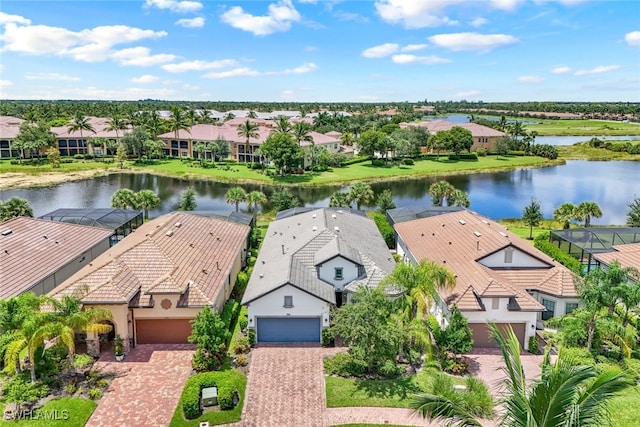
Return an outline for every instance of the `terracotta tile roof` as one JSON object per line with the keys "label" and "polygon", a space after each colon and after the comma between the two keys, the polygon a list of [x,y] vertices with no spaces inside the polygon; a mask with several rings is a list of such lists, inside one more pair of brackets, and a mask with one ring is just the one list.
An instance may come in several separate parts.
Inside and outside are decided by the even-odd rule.
{"label": "terracotta tile roof", "polygon": [[19,134],[19,129],[24,120],[16,117],[8,116],[0,116],[0,139],[4,139],[9,140],[15,139]]}
{"label": "terracotta tile roof", "polygon": [[[510,297],[513,301],[509,304],[512,309],[539,311],[544,309],[527,291],[536,290],[558,296],[576,296],[574,276],[570,271],[499,224],[468,210],[464,210],[400,223],[393,226],[415,260],[430,259],[449,267],[457,276],[457,285],[453,291],[442,295],[443,299],[449,303],[456,303],[461,309],[474,310],[482,310],[478,297]],[[491,268],[482,264],[493,254],[508,247],[513,247],[534,263],[532,268]]]}
{"label": "terracotta tile roof", "polygon": [[507,135],[500,131],[474,123],[455,123],[443,120],[434,120],[432,121],[425,121],[414,123],[405,123],[401,124],[401,127],[406,127],[415,126],[424,127],[428,129],[430,133],[434,134],[440,131],[447,131],[456,126],[461,127],[470,131],[474,137],[499,137]]}
{"label": "terracotta tile roof", "polygon": [[23,217],[19,217],[0,223],[0,233],[8,232],[0,236],[0,299],[18,295],[26,291],[38,283],[74,260],[85,252],[108,239],[112,235],[113,231],[95,227]]}
{"label": "terracotta tile roof", "polygon": [[81,299],[86,303],[130,303],[135,297],[137,306],[150,306],[152,295],[165,293],[182,294],[180,305],[188,307],[199,307],[213,303],[226,284],[233,265],[244,247],[250,230],[248,226],[207,217],[179,212],[166,215],[144,224],[131,234],[51,292],[52,296],[57,296],[82,293],[87,295]]}
{"label": "terracotta tile roof", "polygon": [[630,243],[632,244],[618,245],[613,246],[614,251],[605,253],[601,253],[594,255],[595,259],[604,263],[609,264],[615,260],[617,260],[623,268],[631,267],[640,270],[640,243]]}

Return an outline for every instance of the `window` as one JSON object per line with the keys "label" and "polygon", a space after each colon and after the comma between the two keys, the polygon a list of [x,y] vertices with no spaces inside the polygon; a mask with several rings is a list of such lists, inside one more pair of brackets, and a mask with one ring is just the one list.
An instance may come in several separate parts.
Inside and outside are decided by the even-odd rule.
{"label": "window", "polygon": [[565,306],[565,314],[569,314],[576,310],[578,307],[578,303],[566,303]]}
{"label": "window", "polygon": [[292,308],[293,306],[293,297],[291,296],[284,296],[284,308]]}
{"label": "window", "polygon": [[504,249],[504,263],[511,263],[513,262],[513,258],[514,248],[510,247]]}
{"label": "window", "polygon": [[492,298],[492,310],[498,310],[499,308],[499,298]]}
{"label": "window", "polygon": [[336,267],[335,270],[334,280],[343,280],[343,268],[341,267]]}
{"label": "window", "polygon": [[553,317],[555,313],[555,301],[548,300],[543,298],[542,300],[542,304],[545,308],[546,309],[542,314],[542,320],[547,320]]}

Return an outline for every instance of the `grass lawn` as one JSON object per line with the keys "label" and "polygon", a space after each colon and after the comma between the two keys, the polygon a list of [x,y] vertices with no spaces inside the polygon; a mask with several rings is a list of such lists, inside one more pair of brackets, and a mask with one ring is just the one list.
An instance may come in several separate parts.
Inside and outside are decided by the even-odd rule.
{"label": "grass lawn", "polygon": [[565,120],[536,119],[520,118],[523,120],[529,120],[538,122],[538,124],[525,124],[526,130],[536,130],[540,136],[611,136],[640,135],[640,124],[636,123],[626,123],[614,121],[598,120],[593,120],[563,119]]}
{"label": "grass lawn", "polygon": [[38,175],[44,173],[49,173],[53,172],[60,173],[66,173],[90,170],[104,171],[110,168],[116,169],[113,163],[105,163],[93,161],[86,161],[82,160],[69,163],[61,163],[59,168],[54,168],[47,162],[41,165],[27,165],[11,164],[9,160],[0,161],[0,173],[24,173],[32,175]]}
{"label": "grass lawn", "polygon": [[[566,146],[557,146],[559,158],[569,160],[633,160],[640,161],[640,154],[629,154],[625,152],[617,152],[601,148],[594,148],[585,143]],[[640,143],[637,141],[616,141],[616,143],[625,143],[623,142]]]}
{"label": "grass lawn", "polygon": [[48,402],[40,408],[32,412],[31,418],[28,415],[23,419],[16,421],[2,421],[0,417],[0,426],[39,427],[80,427],[84,426],[97,406],[97,403],[91,400],[80,398],[63,397],[65,398],[54,399]]}
{"label": "grass lawn", "polygon": [[528,156],[503,156],[499,158],[495,156],[480,157],[477,161],[467,160],[450,161],[444,155],[440,160],[428,159],[416,161],[414,165],[385,166],[375,167],[369,161],[333,169],[320,173],[306,173],[302,175],[289,175],[282,177],[272,177],[259,173],[259,171],[247,168],[245,164],[238,164],[231,166],[229,170],[218,167],[210,169],[191,167],[188,163],[177,160],[164,161],[154,165],[148,165],[139,167],[154,173],[190,179],[209,179],[227,182],[252,182],[272,184],[322,185],[360,181],[377,181],[383,179],[415,178],[423,176],[506,170],[522,167],[538,167],[561,163],[562,161],[553,162],[540,157]]}
{"label": "grass lawn", "polygon": [[638,419],[640,404],[640,385],[635,385],[637,386],[628,388],[618,396],[612,399],[610,406],[612,425],[618,427],[633,427],[638,426]]}
{"label": "grass lawn", "polygon": [[[392,407],[409,408],[412,394],[423,392],[433,375],[436,368],[430,368],[410,377],[388,380],[366,380],[352,379],[330,376],[326,377],[325,383],[327,407],[357,407],[361,406],[384,407]],[[464,378],[453,377],[454,384],[464,384]]]}
{"label": "grass lawn", "polygon": [[[504,219],[497,221],[499,223],[521,238],[528,240],[530,233],[530,228],[526,225],[522,219],[514,218]],[[562,229],[562,224],[556,221],[550,220],[543,220],[539,227],[533,227],[533,238],[534,238],[541,233],[551,230]],[[533,244],[533,240],[529,241]]]}

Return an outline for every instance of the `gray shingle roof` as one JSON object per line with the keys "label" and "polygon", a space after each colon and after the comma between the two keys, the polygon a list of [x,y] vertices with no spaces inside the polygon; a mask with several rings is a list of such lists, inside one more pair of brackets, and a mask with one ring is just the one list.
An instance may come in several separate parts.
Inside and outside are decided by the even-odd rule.
{"label": "gray shingle roof", "polygon": [[356,281],[369,286],[374,286],[394,268],[395,263],[374,222],[361,214],[356,214],[346,210],[335,210],[322,208],[300,210],[296,213],[290,212],[270,224],[242,302],[248,303],[286,284],[290,284],[302,290],[331,303],[335,303],[335,291],[333,286],[317,278],[316,266],[318,263],[339,255],[349,259],[363,266],[365,273]]}

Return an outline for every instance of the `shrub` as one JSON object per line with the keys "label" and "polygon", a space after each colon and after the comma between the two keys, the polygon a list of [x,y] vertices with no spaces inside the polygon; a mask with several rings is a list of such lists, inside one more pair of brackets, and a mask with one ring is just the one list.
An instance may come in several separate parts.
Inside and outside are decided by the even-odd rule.
{"label": "shrub", "polygon": [[455,161],[460,160],[460,156],[455,154],[450,154],[449,156],[448,154],[448,159],[452,161]]}
{"label": "shrub", "polygon": [[576,274],[581,275],[583,270],[581,262],[570,255],[550,242],[541,235],[536,238],[534,242],[535,247],[551,257],[558,262],[571,270]]}
{"label": "shrub", "polygon": [[321,334],[322,346],[326,347],[331,345],[333,340],[333,338],[329,329],[323,329]]}
{"label": "shrub", "polygon": [[524,156],[525,154],[525,152],[520,150],[510,150],[508,154],[512,156]]}
{"label": "shrub", "polygon": [[83,154],[77,154],[73,156],[74,159],[81,160],[85,158]]}
{"label": "shrub", "polygon": [[493,414],[493,408],[495,403],[487,385],[480,379],[476,377],[470,376],[465,379],[466,392],[462,393],[464,404],[465,407],[475,415],[484,418],[491,418]]}
{"label": "shrub", "polygon": [[476,155],[479,156],[483,157],[487,155],[487,150],[485,148],[481,147],[476,150]]}
{"label": "shrub", "polygon": [[88,391],[88,396],[93,400],[97,400],[101,398],[102,396],[102,391],[98,388],[93,388]]}
{"label": "shrub", "polygon": [[368,368],[367,364],[363,361],[354,357],[348,353],[339,353],[332,357],[324,359],[324,363],[325,371],[329,374],[345,377],[361,377],[366,373]]}
{"label": "shrub", "polygon": [[239,320],[239,325],[241,330],[243,331],[247,328],[248,324],[248,320],[246,316],[242,316]]}
{"label": "shrub", "polygon": [[239,339],[234,350],[236,354],[247,353],[249,352],[250,348],[251,345],[248,337],[244,337],[240,339]]}
{"label": "shrub", "polygon": [[564,347],[560,349],[560,354],[562,357],[562,359],[575,366],[592,365],[595,363],[594,357],[586,348],[570,347]]}
{"label": "shrub", "polygon": [[220,388],[218,391],[218,397],[217,395],[219,405],[221,410],[228,410],[234,408],[234,396],[237,396],[238,393],[236,389],[228,388]]}
{"label": "shrub", "polygon": [[230,331],[235,322],[239,314],[241,306],[237,301],[233,300],[229,300],[225,305],[222,312],[221,317],[222,321],[224,322],[227,327]]}
{"label": "shrub", "polygon": [[539,347],[539,343],[538,339],[536,335],[529,337],[528,342],[528,351],[533,354],[539,354],[540,350]]}
{"label": "shrub", "polygon": [[238,366],[242,367],[247,366],[248,362],[248,359],[246,355],[242,354],[239,354],[235,356],[235,365]]}
{"label": "shrub", "polygon": [[366,156],[359,156],[346,160],[342,161],[342,166],[344,166],[365,162],[371,159],[370,158]]}
{"label": "shrub", "polygon": [[381,159],[373,159],[372,161],[372,165],[376,167],[381,167],[385,165],[385,162]]}
{"label": "shrub", "polygon": [[410,158],[406,158],[404,159],[403,160],[403,164],[406,165],[414,165],[414,160]]}
{"label": "shrub", "polygon": [[[214,387],[218,387],[218,400],[221,409],[225,410],[233,408],[234,395],[244,395],[244,391],[246,384],[246,377],[238,371],[230,370],[224,371],[210,372],[198,374],[189,378],[183,390],[179,404],[186,419],[193,419],[198,418],[201,414],[200,401],[202,388]],[[237,390],[242,390],[243,392],[239,394]]]}
{"label": "shrub", "polygon": [[469,366],[465,360],[461,358],[452,357],[444,356],[441,361],[442,370],[450,374],[455,375],[463,375],[468,373]]}
{"label": "shrub", "polygon": [[103,389],[107,387],[108,387],[109,383],[106,379],[100,379],[96,382],[96,386]]}
{"label": "shrub", "polygon": [[253,345],[256,341],[256,334],[254,329],[249,329],[247,332],[247,336],[251,345]]}
{"label": "shrub", "polygon": [[395,233],[393,228],[387,220],[385,215],[381,213],[372,213],[371,216],[389,248],[395,247]]}
{"label": "shrub", "polygon": [[67,394],[72,395],[75,393],[76,389],[76,384],[72,383],[71,383],[64,386],[64,390]]}
{"label": "shrub", "polygon": [[379,374],[387,378],[394,378],[399,376],[404,372],[403,368],[392,361],[388,360],[381,366],[379,370]]}
{"label": "shrub", "polygon": [[85,160],[90,160],[94,159],[94,155],[90,154],[85,154],[84,157]]}
{"label": "shrub", "polygon": [[[465,160],[478,160],[478,155],[475,153],[461,153],[458,155],[460,159]],[[485,156],[486,154],[486,149],[485,151]]]}
{"label": "shrub", "polygon": [[80,369],[84,368],[85,367],[94,361],[93,357],[92,357],[87,354],[78,354],[74,359],[74,360],[73,364],[75,368]]}

